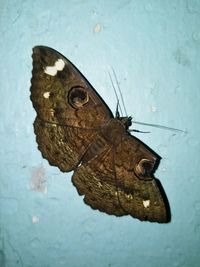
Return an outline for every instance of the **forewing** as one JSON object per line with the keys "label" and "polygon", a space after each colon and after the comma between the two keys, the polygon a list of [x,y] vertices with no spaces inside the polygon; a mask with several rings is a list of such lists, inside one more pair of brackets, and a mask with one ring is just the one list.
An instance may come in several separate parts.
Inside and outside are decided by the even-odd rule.
{"label": "forewing", "polygon": [[79,128],[67,126],[62,126],[55,124],[45,122],[37,117],[34,123],[34,128],[35,132],[39,150],[40,150],[44,158],[48,160],[51,165],[59,167],[61,171],[70,171],[74,169],[78,165],[82,158],[88,146],[95,136],[96,132],[92,130],[90,130],[83,128]]}
{"label": "forewing", "polygon": [[88,146],[93,139],[99,128],[108,120],[112,117],[112,113],[100,97],[89,83],[70,61],[56,51],[50,48],[41,46],[38,46],[33,49],[33,67],[31,85],[31,99],[34,107],[37,113],[37,117],[34,123],[34,127],[38,146],[42,153],[43,157],[47,159],[50,164],[57,166],[63,171],[69,171],[75,168],[79,163]]}
{"label": "forewing", "polygon": [[87,128],[93,127],[91,128],[99,127],[113,116],[110,110],[105,103],[90,84],[72,63],[62,55],[56,51],[50,48],[41,46],[38,46],[33,49],[33,64],[31,92],[31,100],[39,118],[44,121],[61,125],[68,125]]}

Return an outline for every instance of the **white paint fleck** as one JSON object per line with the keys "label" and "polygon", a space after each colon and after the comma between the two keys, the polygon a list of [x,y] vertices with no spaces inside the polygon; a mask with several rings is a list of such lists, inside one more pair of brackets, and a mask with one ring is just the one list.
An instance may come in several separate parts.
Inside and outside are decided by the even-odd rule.
{"label": "white paint fleck", "polygon": [[47,179],[45,174],[45,170],[43,166],[41,166],[34,168],[34,170],[32,172],[30,183],[30,189],[46,194],[47,193],[47,189],[46,184],[45,185]]}
{"label": "white paint fleck", "polygon": [[150,200],[143,200],[143,206],[146,208],[150,206]]}
{"label": "white paint fleck", "polygon": [[155,106],[151,105],[150,108],[151,112],[156,112],[157,110],[157,108]]}
{"label": "white paint fleck", "polygon": [[35,224],[39,222],[39,217],[38,217],[34,215],[33,217],[32,215],[32,223]]}
{"label": "white paint fleck", "polygon": [[48,99],[50,95],[50,92],[44,92],[43,95],[44,98]]}
{"label": "white paint fleck", "polygon": [[44,72],[49,75],[51,76],[55,76],[56,75],[58,71],[62,71],[64,68],[65,64],[64,60],[60,59],[59,59],[55,62],[54,66],[49,66],[45,67]]}
{"label": "white paint fleck", "polygon": [[102,27],[101,26],[98,22],[93,29],[94,34],[95,33],[99,33],[100,32]]}

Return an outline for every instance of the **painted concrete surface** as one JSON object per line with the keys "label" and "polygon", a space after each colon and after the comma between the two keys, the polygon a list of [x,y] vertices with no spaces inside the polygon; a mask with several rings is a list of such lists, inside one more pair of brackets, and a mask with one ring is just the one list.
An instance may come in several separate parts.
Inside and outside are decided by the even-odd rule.
{"label": "painted concrete surface", "polygon": [[[0,158],[1,162],[0,175],[0,267],[85,267],[89,266],[100,267],[145,267],[179,267],[200,267],[200,163],[199,115],[200,108],[200,0],[177,0],[169,1],[155,0],[78,1],[0,0],[0,7],[0,100]],[[70,181],[71,173],[62,173],[55,167],[50,166],[38,150],[32,124],[36,115],[29,98],[32,63],[31,57],[32,47],[40,44],[50,46],[64,54],[76,65],[94,86],[114,112],[116,102],[108,74],[111,67],[115,69],[123,94],[128,112],[135,120],[178,128],[188,132],[180,133],[142,126],[134,125],[136,129],[150,131],[150,134],[138,134],[136,135],[161,156],[162,160],[156,174],[162,183],[170,202],[172,217],[170,224],[162,225],[139,221],[128,216],[119,218],[98,212],[85,205]]]}

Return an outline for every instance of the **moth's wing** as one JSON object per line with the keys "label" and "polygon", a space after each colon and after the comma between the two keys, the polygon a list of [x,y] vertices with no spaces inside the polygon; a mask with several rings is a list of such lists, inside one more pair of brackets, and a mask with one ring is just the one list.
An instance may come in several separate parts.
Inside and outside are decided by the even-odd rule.
{"label": "moth's wing", "polygon": [[102,126],[108,120],[113,117],[112,113],[104,102],[89,83],[70,61],[56,51],[50,48],[41,46],[38,46],[33,49],[33,67],[31,85],[31,99],[34,107],[37,113],[37,117],[35,121],[34,126],[37,141],[44,158],[48,160],[50,164],[57,166],[63,171],[69,171],[75,168],[81,159],[91,141],[92,141],[98,128]]}
{"label": "moth's wing", "polygon": [[34,123],[34,129],[36,136],[36,140],[38,144],[38,147],[42,154],[44,158],[48,160],[51,165],[59,167],[60,171],[65,171],[67,172],[72,170],[78,165],[91,141],[95,138],[95,134],[96,134],[95,130],[90,130],[83,128],[79,128],[67,126],[61,126],[57,124],[53,124],[45,122],[37,117]]}
{"label": "moth's wing", "polygon": [[103,152],[97,155],[90,160],[78,167],[75,171],[72,177],[72,181],[77,190],[80,195],[84,195],[84,202],[88,205],[92,207],[93,209],[97,209],[108,214],[113,215],[120,216],[128,214],[121,206],[118,197],[118,191],[117,191],[115,175],[114,168],[113,148],[107,143],[105,147]]}
{"label": "moth's wing", "polygon": [[134,137],[129,135],[125,135],[121,142],[117,145],[115,152],[115,171],[117,180],[118,198],[121,206],[123,210],[132,216],[141,220],[145,220],[153,222],[165,223],[170,220],[170,210],[166,195],[159,181],[152,176],[152,173],[157,163],[157,156],[145,145],[141,141]]}
{"label": "moth's wing", "polygon": [[31,92],[31,98],[34,107],[40,119],[46,122],[62,125],[67,125],[88,128],[93,128],[103,125],[101,124],[108,120],[113,116],[110,110],[103,100],[85,78],[71,62],[58,52],[50,48],[42,46],[36,46],[33,50],[33,64]]}
{"label": "moth's wing", "polygon": [[93,208],[111,214],[118,216],[125,215],[130,215],[141,220],[145,220],[163,223],[168,221],[167,207],[162,192],[154,178],[142,176],[142,179],[137,177],[134,170],[134,166],[136,166],[140,159],[146,159],[150,160],[154,163],[157,159],[145,147],[140,141],[127,135],[126,135],[124,139],[122,138],[118,145],[112,145],[108,142],[105,147],[103,152],[80,166],[76,169],[72,177],[73,184],[75,185],[79,194],[84,196],[84,202]]}

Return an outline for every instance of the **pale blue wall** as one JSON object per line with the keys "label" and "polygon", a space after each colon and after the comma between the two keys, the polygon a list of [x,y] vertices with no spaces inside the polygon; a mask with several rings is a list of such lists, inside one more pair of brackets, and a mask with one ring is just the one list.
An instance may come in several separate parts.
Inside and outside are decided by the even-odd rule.
{"label": "pale blue wall", "polygon": [[[199,139],[200,91],[200,0],[148,0],[84,1],[0,0],[0,7],[0,139],[0,262],[0,267],[133,267],[169,267],[200,267],[200,262],[200,143]],[[63,174],[56,168],[50,166],[37,149],[32,125],[35,115],[29,96],[32,62],[31,57],[32,47],[39,44],[49,45],[67,56],[85,75],[112,109],[114,111],[116,103],[107,71],[111,65],[116,71],[125,100],[128,112],[137,120],[188,130],[188,135],[146,127],[136,127],[141,130],[150,130],[152,134],[141,134],[137,135],[163,158],[156,175],[161,180],[170,202],[172,213],[172,222],[166,225],[141,222],[130,217],[117,218],[93,210],[84,204],[70,180],[71,174]]]}

